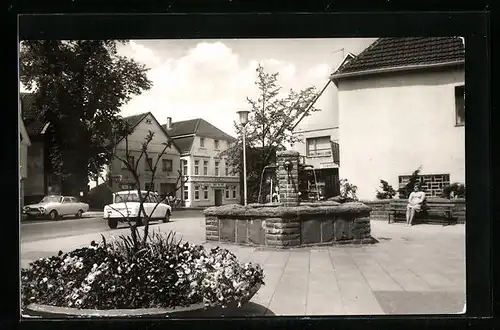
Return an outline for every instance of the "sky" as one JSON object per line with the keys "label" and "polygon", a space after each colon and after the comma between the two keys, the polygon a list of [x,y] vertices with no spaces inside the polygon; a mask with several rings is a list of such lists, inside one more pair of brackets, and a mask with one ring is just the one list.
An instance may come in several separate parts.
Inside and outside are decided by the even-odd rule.
{"label": "sky", "polygon": [[343,39],[219,39],[132,40],[127,44],[118,46],[118,54],[133,58],[149,67],[148,76],[153,83],[152,88],[133,98],[122,109],[121,116],[127,116],[151,111],[161,124],[165,123],[168,117],[172,117],[172,122],[198,118],[202,118],[229,134],[236,137],[233,122],[238,119],[236,110],[251,110],[246,97],[258,98],[255,82],[257,75],[255,70],[259,63],[264,66],[266,72],[279,72],[278,83],[286,93],[291,87],[297,91],[314,85],[320,91],[327,82],[330,75],[348,52],[358,54],[373,42],[376,38],[355,38]]}
{"label": "sky", "polygon": [[236,110],[251,110],[246,97],[257,98],[258,92],[255,84],[257,63],[262,64],[266,72],[279,72],[278,83],[286,93],[291,88],[298,90],[314,86],[320,91],[328,81],[329,76],[346,54],[350,52],[357,55],[376,39],[350,39],[244,39],[198,40],[194,39],[174,40],[131,40],[129,44],[119,48],[120,54],[133,58],[150,68],[148,75],[153,82],[153,87],[139,96],[135,96],[122,110],[122,115],[126,116],[151,111],[161,124],[166,122],[167,117],[172,117],[172,122],[198,118],[202,118],[229,134],[235,136],[233,122],[238,119]]}

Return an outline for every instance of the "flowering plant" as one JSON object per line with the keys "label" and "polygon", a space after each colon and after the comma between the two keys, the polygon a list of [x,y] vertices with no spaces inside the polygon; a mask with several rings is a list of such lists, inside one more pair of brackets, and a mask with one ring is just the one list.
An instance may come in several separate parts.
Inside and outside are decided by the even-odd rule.
{"label": "flowering plant", "polygon": [[99,244],[92,242],[89,247],[81,248],[65,254],[61,252],[56,256],[40,259],[32,263],[30,268],[21,270],[22,305],[34,303],[64,307],[72,307],[92,309],[123,309],[185,306],[200,303],[224,306],[233,301],[240,303],[251,294],[250,290],[259,284],[263,284],[263,270],[259,265],[250,263],[240,264],[234,254],[227,250],[218,247],[208,250],[199,245],[169,241],[157,234],[137,251],[131,251],[116,242],[109,244],[104,240]]}

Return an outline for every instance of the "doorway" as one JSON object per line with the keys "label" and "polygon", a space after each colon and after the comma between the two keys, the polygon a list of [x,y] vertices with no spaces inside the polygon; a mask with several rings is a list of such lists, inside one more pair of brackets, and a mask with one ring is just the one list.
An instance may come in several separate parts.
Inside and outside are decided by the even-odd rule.
{"label": "doorway", "polygon": [[214,189],[215,205],[216,206],[221,206],[222,204],[222,190],[220,189]]}

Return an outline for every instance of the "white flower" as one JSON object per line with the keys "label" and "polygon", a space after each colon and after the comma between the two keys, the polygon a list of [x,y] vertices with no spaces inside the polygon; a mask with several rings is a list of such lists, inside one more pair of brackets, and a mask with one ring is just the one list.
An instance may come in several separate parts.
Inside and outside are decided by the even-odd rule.
{"label": "white flower", "polygon": [[117,269],[118,273],[121,273],[122,271],[121,267],[119,265]]}
{"label": "white flower", "polygon": [[79,300],[76,300],[75,304],[78,306],[79,306],[83,303],[82,299],[77,299]]}
{"label": "white flower", "polygon": [[185,269],[185,274],[190,274],[191,272],[192,271],[188,268]]}
{"label": "white flower", "polygon": [[49,278],[45,277],[41,280],[41,283],[44,283],[48,281],[48,279]]}
{"label": "white flower", "polygon": [[83,291],[84,293],[88,293],[91,289],[91,287],[87,285],[84,285],[83,287]]}
{"label": "white flower", "polygon": [[93,264],[92,271],[95,271],[97,268],[98,267],[97,264]]}

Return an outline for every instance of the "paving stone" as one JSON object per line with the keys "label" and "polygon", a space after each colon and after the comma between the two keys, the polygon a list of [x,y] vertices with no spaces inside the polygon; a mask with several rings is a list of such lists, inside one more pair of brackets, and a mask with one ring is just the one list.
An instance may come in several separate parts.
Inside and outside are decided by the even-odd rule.
{"label": "paving stone", "polygon": [[454,292],[412,292],[408,291],[404,292],[384,291],[374,291],[374,294],[386,314],[456,314],[461,312],[465,303],[465,294]]}

